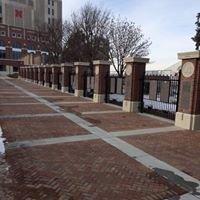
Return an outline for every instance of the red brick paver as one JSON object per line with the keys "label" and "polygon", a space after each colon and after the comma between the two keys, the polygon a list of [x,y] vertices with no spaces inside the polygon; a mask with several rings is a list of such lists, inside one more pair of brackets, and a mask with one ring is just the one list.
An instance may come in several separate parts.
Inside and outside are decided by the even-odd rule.
{"label": "red brick paver", "polygon": [[150,128],[163,127],[170,126],[171,124],[165,122],[159,121],[159,120],[144,116],[133,113],[112,113],[110,114],[98,114],[88,115],[84,115],[84,119],[85,119],[90,122],[103,129],[110,132],[115,131],[131,130],[142,129]]}
{"label": "red brick paver", "polygon": [[32,114],[50,113],[55,113],[55,111],[54,111],[48,107],[44,105],[17,105],[19,106],[14,105],[4,106],[5,105],[0,105],[0,116],[9,115]]}
{"label": "red brick paver", "polygon": [[5,97],[4,98],[0,98],[0,104],[5,103],[38,103],[40,102],[34,99],[35,98],[28,97],[24,98],[20,97],[13,98],[7,97],[9,98]]}
{"label": "red brick paver", "polygon": [[22,118],[18,119],[14,119],[0,120],[0,123],[2,127],[4,133],[3,137],[6,138],[8,142],[19,141],[37,139],[47,138],[60,137],[66,136],[81,135],[89,134],[89,132],[67,119],[63,117],[59,116],[54,116],[54,117]]}
{"label": "red brick paver", "polygon": [[46,97],[43,98],[47,100],[48,101],[57,103],[55,102],[88,102],[86,101],[90,102],[90,100],[84,98],[71,96],[56,97],[53,96],[52,97],[48,97],[44,98]]}
{"label": "red brick paver", "polygon": [[162,200],[166,198],[174,197],[178,194],[182,194],[184,191],[177,187],[169,184],[162,178],[158,176],[153,172],[117,150],[101,141],[93,141],[89,142],[81,142],[58,145],[53,145],[41,147],[25,149],[9,150],[6,155],[6,161],[9,165],[9,177],[11,177],[12,181],[2,185],[4,191],[10,190],[10,193],[14,193],[16,199],[59,200],[57,199],[86,200],[100,200],[104,199],[109,200]]}
{"label": "red brick paver", "polygon": [[178,132],[165,133],[153,135],[147,135],[130,137],[126,137],[125,141],[136,146],[137,147],[154,156],[161,160],[162,160],[177,168],[194,177],[200,180],[200,132],[180,131],[176,131]]}

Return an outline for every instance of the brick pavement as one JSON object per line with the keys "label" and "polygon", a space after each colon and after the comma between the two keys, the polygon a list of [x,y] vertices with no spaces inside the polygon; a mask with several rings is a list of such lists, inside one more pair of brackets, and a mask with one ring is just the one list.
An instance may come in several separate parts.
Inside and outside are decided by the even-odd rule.
{"label": "brick pavement", "polygon": [[53,145],[28,149],[24,148],[16,150],[9,150],[6,155],[6,161],[10,167],[9,170],[9,176],[12,177],[12,183],[1,186],[6,189],[10,189],[12,193],[14,193],[16,199],[36,199],[40,200],[61,199],[65,200],[68,199],[74,200],[83,199],[100,200],[104,199],[123,200],[146,200],[150,199],[155,200],[160,200],[178,195],[184,193],[184,191],[174,185],[169,184],[165,179],[158,176],[153,172],[107,144],[101,141],[93,141],[91,142],[80,142],[67,144]]}
{"label": "brick pavement", "polygon": [[[69,199],[74,200],[85,199],[106,199],[154,200],[159,200],[171,198],[178,199],[180,195],[186,192],[136,161],[131,157],[123,153],[116,148],[100,140],[83,141],[77,142],[39,146],[26,148],[22,147],[14,149],[7,149],[4,159],[0,159],[0,189],[0,196],[7,199],[46,200]],[[0,125],[3,125],[4,135],[9,142],[28,140],[46,138],[50,139],[54,137],[88,135],[88,131],[79,127],[78,125],[61,116],[44,116],[28,118],[23,116],[18,119],[6,119],[0,120]],[[76,113],[82,118],[92,123],[91,127],[96,126],[108,131],[117,131],[141,129],[153,127],[164,127],[171,126],[171,124],[143,116],[125,113],[108,113],[93,115],[82,115],[83,112],[104,111],[120,111],[120,109],[109,105],[89,103],[82,104],[58,105],[66,112]],[[19,80],[10,79],[10,81],[31,92],[40,96],[53,96],[44,98],[51,102],[57,102],[84,101],[82,98],[72,97],[68,94],[56,91]],[[0,105],[0,114],[5,115],[36,114],[55,113],[52,109],[44,105],[20,106],[4,106]],[[0,81],[0,89],[6,88],[17,89],[1,80]],[[134,137],[127,137],[128,140]],[[7,98],[9,103],[11,98]],[[21,101],[19,97],[17,101]],[[24,97],[27,94],[23,93]]]}
{"label": "brick pavement", "polygon": [[69,120],[63,117],[59,116],[54,116],[50,117],[44,117],[36,118],[38,117],[31,118],[9,119],[0,120],[0,123],[2,127],[3,131],[6,136],[7,141],[10,142],[28,140],[47,138],[59,137],[77,135],[84,135],[89,134],[89,132],[83,129]]}
{"label": "brick pavement", "polygon": [[51,109],[44,105],[16,105],[18,106],[14,105],[11,105],[7,106],[1,105],[0,108],[0,116],[8,115],[9,113],[9,115],[24,114],[33,114],[48,113],[52,113],[53,111]]}
{"label": "brick pavement", "polygon": [[103,129],[110,132],[117,131],[130,130],[143,129],[148,128],[165,127],[170,126],[170,124],[166,122],[164,122],[148,117],[132,113],[110,113],[106,114],[99,114],[87,115],[83,116],[86,120]]}
{"label": "brick pavement", "polygon": [[158,134],[154,135],[138,136],[130,137],[126,137],[124,140],[131,144],[132,144],[158,158],[174,166],[184,172],[200,180],[200,132],[182,131],[177,131],[175,132]]}

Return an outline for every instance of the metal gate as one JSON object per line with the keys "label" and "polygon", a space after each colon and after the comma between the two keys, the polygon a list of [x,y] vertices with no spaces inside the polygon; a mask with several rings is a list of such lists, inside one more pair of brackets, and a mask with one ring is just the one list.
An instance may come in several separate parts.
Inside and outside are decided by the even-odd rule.
{"label": "metal gate", "polygon": [[106,94],[105,101],[108,103],[110,103],[121,106],[123,105],[124,96],[125,92],[125,77],[121,77],[116,75],[112,75],[108,74],[105,81],[106,85]]}
{"label": "metal gate", "polygon": [[49,77],[49,87],[52,87],[52,77],[53,79],[52,75],[52,71],[50,70],[48,75]]}
{"label": "metal gate", "polygon": [[93,98],[94,92],[94,88],[95,80],[92,70],[89,70],[85,72],[83,77],[84,83],[84,95],[83,93],[84,97],[86,97]]}
{"label": "metal gate", "polygon": [[69,84],[68,92],[70,93],[74,93],[75,91],[75,71],[73,68],[69,73],[69,82],[68,86]]}
{"label": "metal gate", "polygon": [[174,120],[175,118],[175,114],[178,108],[179,96],[179,89],[180,81],[179,74],[175,75],[149,75],[147,74],[144,76],[143,83],[142,99],[141,112],[143,112],[148,113],[159,116],[169,119]]}

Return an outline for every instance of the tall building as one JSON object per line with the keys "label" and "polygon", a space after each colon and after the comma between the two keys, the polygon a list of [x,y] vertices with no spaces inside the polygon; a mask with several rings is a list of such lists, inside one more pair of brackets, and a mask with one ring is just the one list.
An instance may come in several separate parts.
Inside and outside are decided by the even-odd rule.
{"label": "tall building", "polygon": [[1,9],[0,13],[1,19],[1,23],[2,23],[9,26],[14,26],[23,28],[36,30],[38,25],[41,25],[54,22],[56,20],[61,20],[62,18],[62,1],[60,0],[0,0]]}
{"label": "tall building", "polygon": [[53,24],[57,20],[62,20],[62,0],[0,0],[0,73],[10,73],[14,71],[18,71],[18,67],[22,64],[21,59],[25,53],[32,53],[34,58],[34,55],[39,55],[39,53],[43,54],[43,59],[48,53],[45,48],[45,44],[48,40],[48,36],[43,28],[44,33],[38,32],[38,27],[44,27],[45,24]]}

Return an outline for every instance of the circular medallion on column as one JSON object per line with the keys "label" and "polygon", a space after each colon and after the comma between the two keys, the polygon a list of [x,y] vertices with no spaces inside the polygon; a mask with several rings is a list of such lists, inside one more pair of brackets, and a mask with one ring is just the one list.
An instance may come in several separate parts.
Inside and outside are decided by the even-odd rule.
{"label": "circular medallion on column", "polygon": [[95,69],[95,75],[99,75],[99,66],[96,66]]}
{"label": "circular medallion on column", "polygon": [[183,65],[182,70],[182,75],[186,78],[187,78],[191,77],[194,73],[195,67],[194,69],[194,64],[191,62],[187,62]]}
{"label": "circular medallion on column", "polygon": [[76,67],[76,74],[78,74],[79,69],[80,68]]}
{"label": "circular medallion on column", "polygon": [[126,68],[126,75],[129,76],[132,74],[132,67],[129,63]]}

